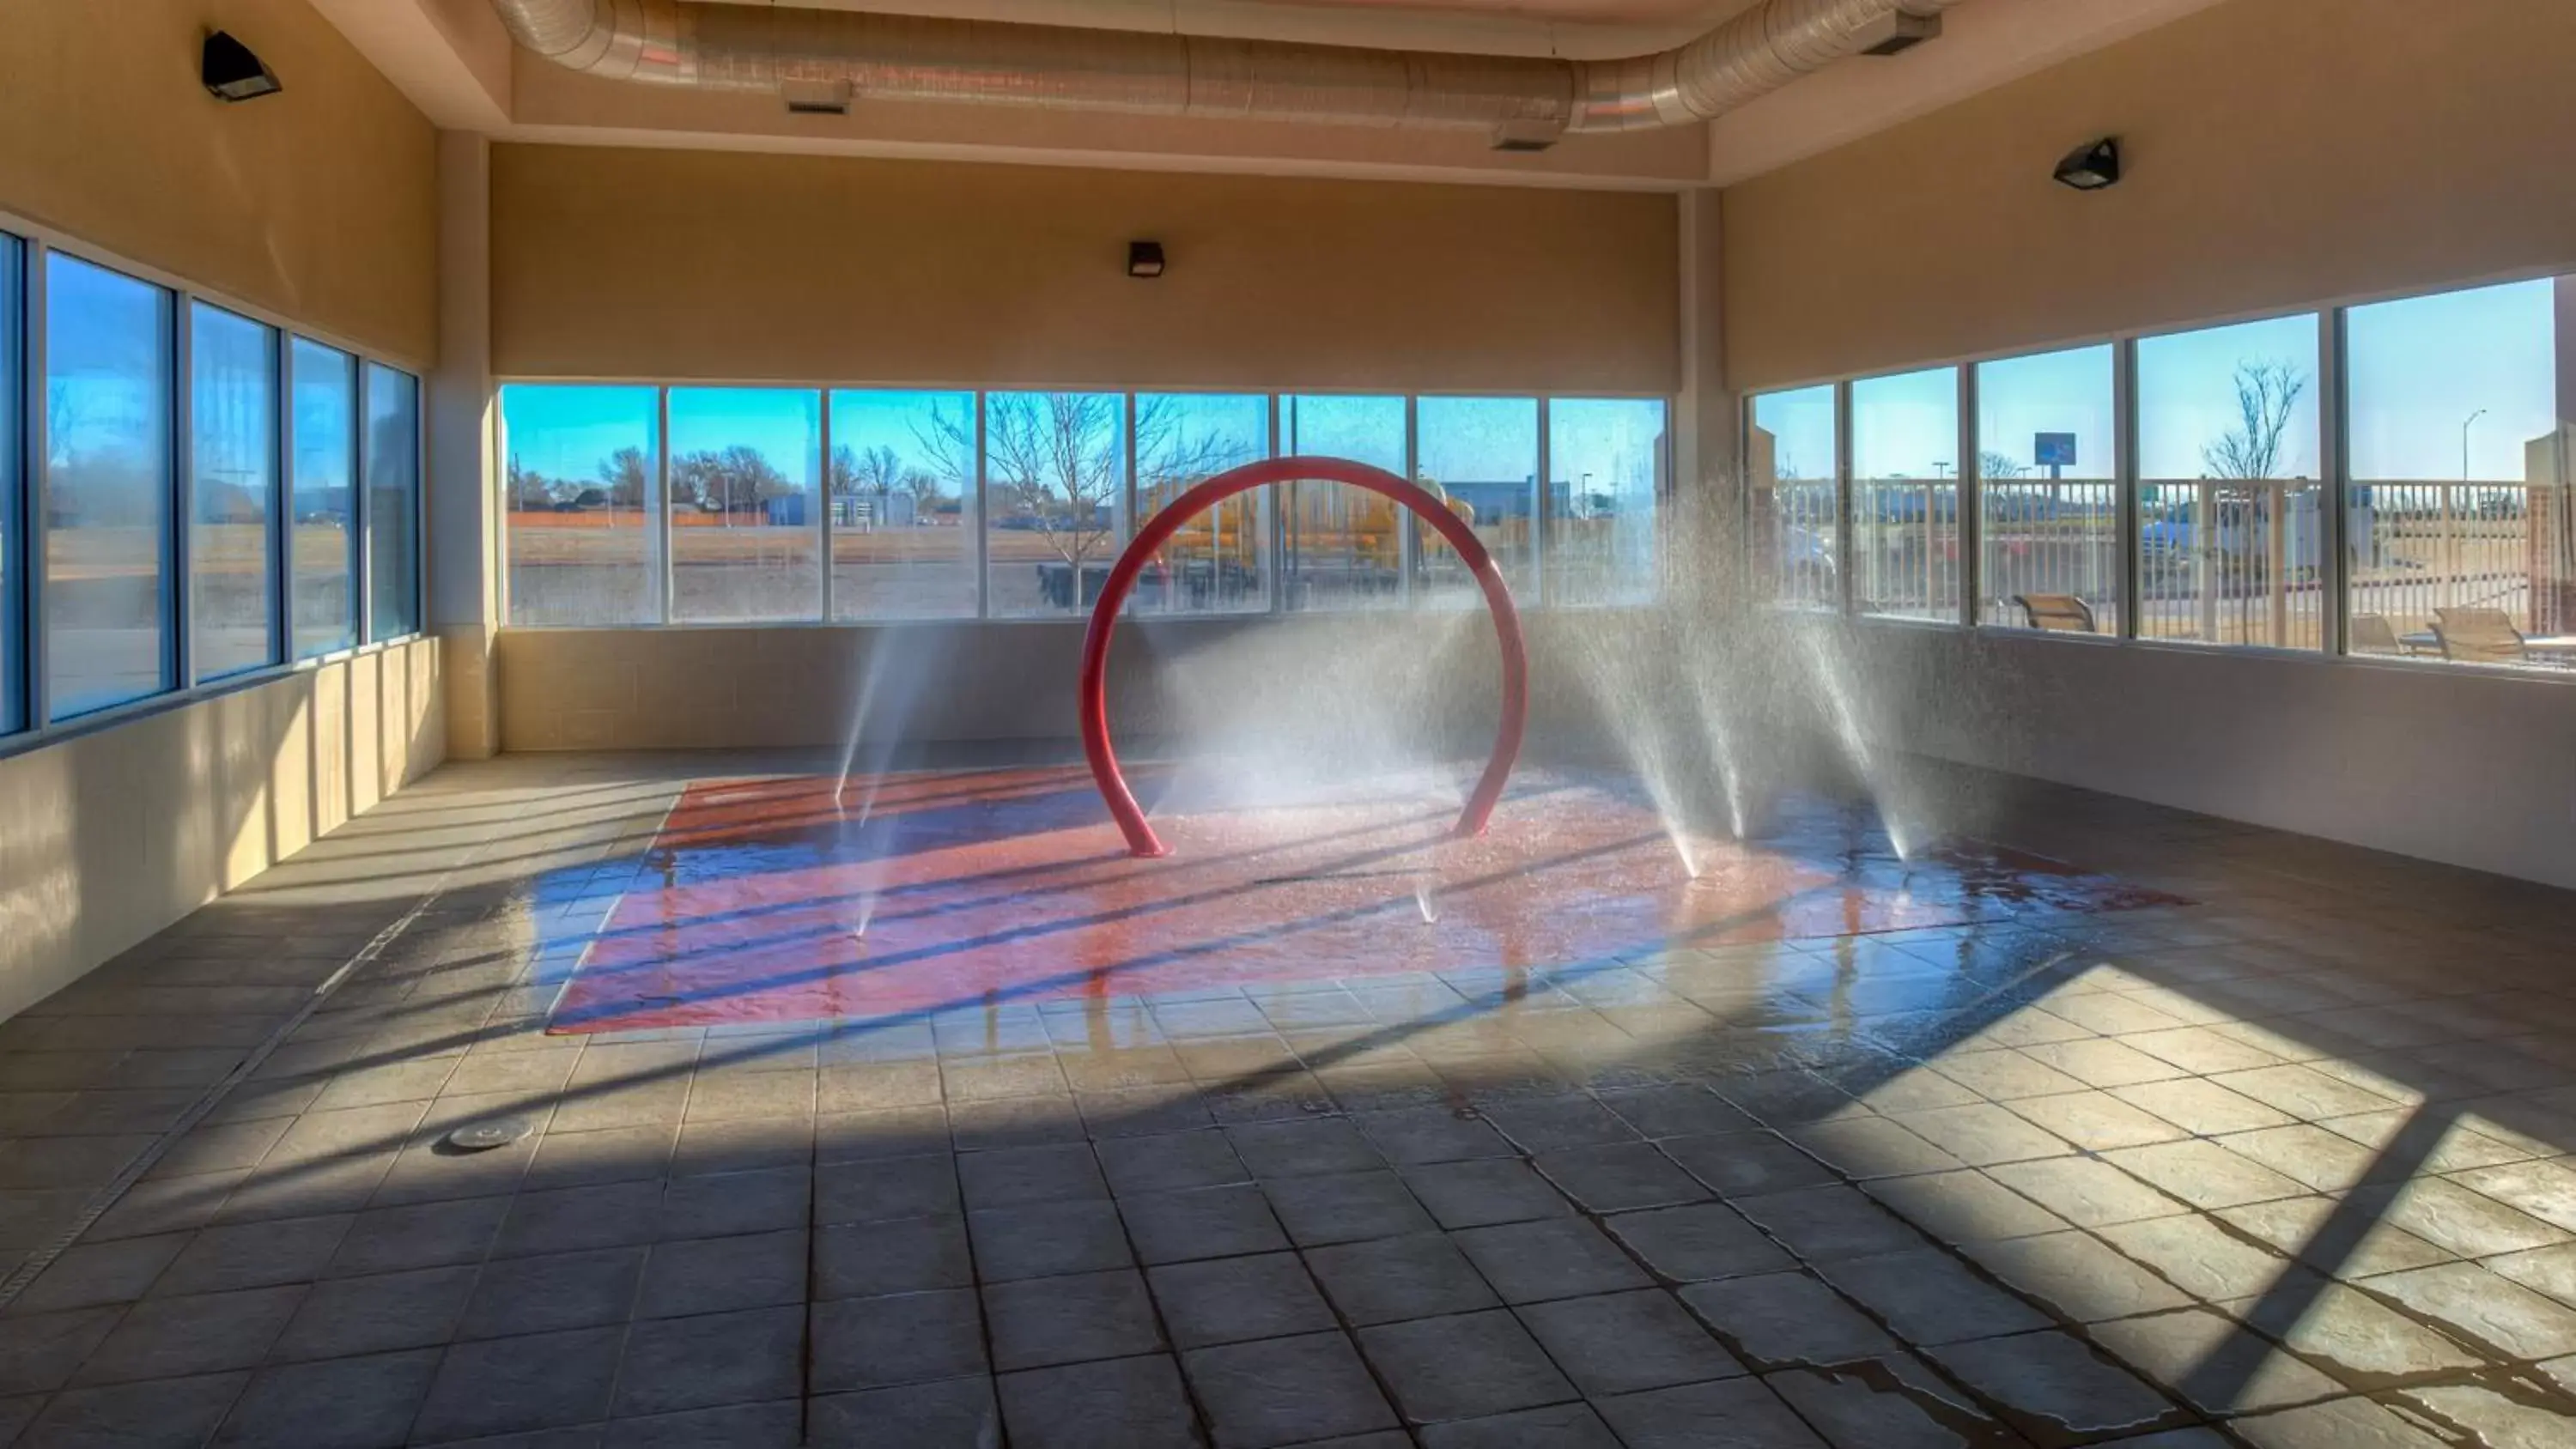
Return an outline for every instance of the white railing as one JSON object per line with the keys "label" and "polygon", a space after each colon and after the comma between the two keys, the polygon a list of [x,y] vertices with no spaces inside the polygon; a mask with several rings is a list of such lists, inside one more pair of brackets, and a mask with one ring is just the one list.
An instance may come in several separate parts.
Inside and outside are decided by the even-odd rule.
{"label": "white railing", "polygon": [[1981,621],[2016,626],[2027,622],[2015,598],[2036,595],[2069,595],[2082,600],[2092,611],[2095,633],[2118,633],[2120,527],[2116,484],[2107,480],[2041,480],[2021,479],[1982,481],[1980,517]]}
{"label": "white railing", "polygon": [[2436,609],[2470,607],[2500,608],[2526,636],[2576,633],[2576,529],[2571,529],[2568,488],[2496,482],[2373,481],[2353,483],[2350,495],[2351,610],[2355,616],[2380,615],[2399,636],[2430,630]]}

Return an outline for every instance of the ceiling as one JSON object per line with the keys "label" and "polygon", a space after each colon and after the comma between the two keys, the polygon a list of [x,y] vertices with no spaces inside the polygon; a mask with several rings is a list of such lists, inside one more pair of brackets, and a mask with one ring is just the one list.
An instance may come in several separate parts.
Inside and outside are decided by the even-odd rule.
{"label": "ceiling", "polygon": [[[1946,13],[1941,38],[1895,57],[1849,59],[1703,126],[1573,137],[1535,156],[1495,153],[1476,135],[1264,122],[1042,112],[973,106],[860,101],[846,116],[790,116],[772,95],[704,93],[579,76],[515,51],[488,0],[310,0],[441,127],[510,139],[582,144],[780,151],[1054,164],[1672,190],[1733,183],[1843,144],[2208,6],[2219,0],[1960,0]],[[1759,0],[797,0],[805,6],[1394,48],[1591,58],[1642,54],[1692,38]]]}

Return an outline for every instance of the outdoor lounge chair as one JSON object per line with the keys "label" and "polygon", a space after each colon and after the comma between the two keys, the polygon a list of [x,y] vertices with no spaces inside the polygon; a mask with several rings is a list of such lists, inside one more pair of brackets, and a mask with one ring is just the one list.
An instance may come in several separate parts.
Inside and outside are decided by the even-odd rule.
{"label": "outdoor lounge chair", "polygon": [[2351,652],[2388,655],[2398,655],[2406,652],[2404,644],[2386,616],[2378,614],[2356,614],[2351,621],[2349,644]]}
{"label": "outdoor lounge chair", "polygon": [[2486,607],[2436,609],[2434,630],[2446,659],[2464,662],[2520,664],[2528,659],[2523,637],[2503,610]]}
{"label": "outdoor lounge chair", "polygon": [[2045,631],[2097,633],[2095,616],[2089,605],[2079,597],[2067,594],[2016,594],[2011,601],[2022,610],[2029,628]]}

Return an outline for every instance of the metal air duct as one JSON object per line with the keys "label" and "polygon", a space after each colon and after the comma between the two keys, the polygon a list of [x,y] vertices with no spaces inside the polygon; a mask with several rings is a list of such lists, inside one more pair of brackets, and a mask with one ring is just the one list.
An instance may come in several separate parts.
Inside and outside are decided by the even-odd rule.
{"label": "metal air duct", "polygon": [[1652,55],[1601,61],[1462,55],[685,0],[493,0],[518,45],[568,69],[610,78],[714,89],[776,92],[792,85],[847,86],[857,98],[963,102],[1041,108],[1388,127],[1479,130],[1510,149],[1538,149],[1562,133],[1649,129],[1708,120],[1848,55],[1892,53],[1938,33],[1939,13],[1957,0],[1767,0],[1693,41]]}

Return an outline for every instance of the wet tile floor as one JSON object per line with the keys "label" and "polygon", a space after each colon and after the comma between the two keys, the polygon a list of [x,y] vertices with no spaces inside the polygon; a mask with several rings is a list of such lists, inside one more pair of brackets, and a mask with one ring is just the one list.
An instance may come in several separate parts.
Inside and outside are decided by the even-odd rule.
{"label": "wet tile floor", "polygon": [[[1814,887],[1846,906],[1933,901],[1930,916],[1857,916],[1858,934],[1738,926],[1800,893],[1746,885],[1762,870],[1823,870],[1803,844],[1715,863],[1728,909],[1612,907],[1606,935],[1449,962],[1258,952],[1257,968],[1068,990],[1025,973],[1099,968],[1085,935],[971,967],[968,992],[853,1000],[868,1016],[800,1024],[801,998],[730,990],[727,1015],[659,1020],[745,972],[581,995],[582,963],[652,975],[654,956],[598,956],[628,901],[683,891],[690,842],[787,866],[838,819],[793,821],[794,777],[735,796],[776,761],[559,756],[451,768],[0,1029],[0,1385],[0,1442],[84,1444],[1156,1446],[2060,1446],[2545,1446],[2576,1441],[2576,1060],[2567,895],[2100,797],[1999,783],[1986,848]],[[1480,907],[1452,886],[1411,942],[1476,939]],[[1250,881],[1388,903],[1391,888],[1263,867]],[[454,1126],[524,1120],[529,1135],[481,1154],[441,1146]],[[1226,936],[1221,912],[1171,937],[1137,917],[1128,950]],[[865,942],[888,944],[910,880],[885,877]],[[828,875],[724,912],[849,895]],[[1000,794],[1063,795],[1034,775]]]}

